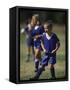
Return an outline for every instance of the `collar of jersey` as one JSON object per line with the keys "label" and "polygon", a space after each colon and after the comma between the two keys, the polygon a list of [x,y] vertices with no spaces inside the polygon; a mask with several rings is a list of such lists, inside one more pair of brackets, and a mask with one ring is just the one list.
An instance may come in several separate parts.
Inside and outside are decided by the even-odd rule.
{"label": "collar of jersey", "polygon": [[47,33],[47,36],[45,32],[46,37],[49,41],[52,37],[53,35],[53,32],[50,37],[49,35],[50,38],[47,37],[48,35]]}
{"label": "collar of jersey", "polygon": [[40,27],[37,25],[33,28],[36,30]]}

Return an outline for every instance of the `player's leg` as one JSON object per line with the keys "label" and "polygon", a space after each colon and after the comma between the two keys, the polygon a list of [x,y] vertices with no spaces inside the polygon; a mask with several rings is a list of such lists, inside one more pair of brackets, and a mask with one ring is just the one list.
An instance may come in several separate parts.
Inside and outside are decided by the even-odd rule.
{"label": "player's leg", "polygon": [[39,66],[39,62],[40,56],[40,52],[39,48],[35,48],[35,68],[36,70],[34,71],[37,71]]}
{"label": "player's leg", "polygon": [[56,78],[55,75],[55,67],[54,66],[56,62],[56,57],[51,57],[50,60],[50,67],[51,79],[55,79]]}
{"label": "player's leg", "polygon": [[31,40],[31,45],[30,43],[31,47],[31,48],[33,60],[35,60],[35,55],[34,46],[34,42],[32,37]]}
{"label": "player's leg", "polygon": [[51,64],[50,67],[51,79],[55,79],[55,69],[53,64]]}
{"label": "player's leg", "polygon": [[27,39],[27,62],[30,61],[30,57],[31,47],[31,38],[29,36]]}
{"label": "player's leg", "polygon": [[31,61],[30,60],[30,56],[31,48],[29,45],[27,48],[27,62]]}
{"label": "player's leg", "polygon": [[44,70],[45,66],[46,65],[41,65],[37,71],[35,75],[32,79],[36,79],[34,80],[39,79],[40,76]]}
{"label": "player's leg", "polygon": [[44,70],[45,66],[49,66],[48,65],[49,56],[44,55],[42,58],[41,66],[39,68],[35,75],[32,79],[37,80],[35,79],[39,79],[40,76]]}

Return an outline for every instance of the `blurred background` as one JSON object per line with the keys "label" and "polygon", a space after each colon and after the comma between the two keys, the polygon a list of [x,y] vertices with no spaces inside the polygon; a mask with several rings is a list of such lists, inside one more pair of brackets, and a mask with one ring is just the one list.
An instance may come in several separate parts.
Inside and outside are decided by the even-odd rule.
{"label": "blurred background", "polygon": [[60,11],[52,10],[46,10],[48,11],[44,10],[46,11],[42,10],[29,10],[25,9],[27,10],[21,9],[20,10],[20,21],[21,25],[20,23],[21,26],[20,27],[22,28],[24,23],[25,26],[25,21],[26,23],[29,18],[31,19],[32,15],[34,14],[38,14],[39,16],[40,22],[44,23],[45,21],[49,20],[49,19],[53,21],[53,23],[60,24],[65,24],[65,19],[66,21],[65,15],[66,15],[64,11]]}
{"label": "blurred background", "polygon": [[[33,77],[35,73],[34,70],[34,61],[32,56],[32,52],[31,51],[30,61],[28,62],[26,62],[27,56],[27,48],[26,39],[26,35],[24,31],[26,24],[27,20],[32,17],[33,14],[38,14],[40,19],[41,24],[42,24],[46,21],[48,20],[52,20],[53,22],[53,33],[54,31],[57,35],[60,41],[60,45],[61,43],[59,50],[57,52],[57,62],[55,66],[56,73],[56,77],[58,78],[62,78],[65,77],[65,67],[66,69],[65,64],[65,60],[66,62],[65,57],[65,30],[66,16],[65,11],[52,10],[48,10],[42,11],[44,10],[40,11],[42,10],[38,11],[40,10],[28,10],[20,9],[20,80],[29,80],[29,78]],[[49,64],[47,68],[46,66],[46,69],[41,76],[40,79],[49,79],[51,78],[50,73]]]}

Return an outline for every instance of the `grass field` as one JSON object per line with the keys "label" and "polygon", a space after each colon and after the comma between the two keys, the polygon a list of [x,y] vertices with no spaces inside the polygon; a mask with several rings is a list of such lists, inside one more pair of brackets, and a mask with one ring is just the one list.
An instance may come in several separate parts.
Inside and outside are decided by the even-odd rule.
{"label": "grass field", "polygon": [[[20,80],[29,80],[29,78],[33,77],[35,73],[34,70],[34,61],[32,57],[32,53],[31,52],[30,62],[27,63],[26,61],[27,57],[27,48],[26,44],[25,35],[22,35],[21,33],[20,38]],[[55,66],[56,76],[57,78],[61,78],[65,76],[65,26],[63,25],[54,25],[53,30],[57,35],[58,36],[60,40],[60,45],[61,43],[59,50],[57,52],[57,62]],[[40,77],[40,79],[50,79],[51,78],[50,73],[49,64],[47,68],[46,66],[46,69],[42,74]]]}

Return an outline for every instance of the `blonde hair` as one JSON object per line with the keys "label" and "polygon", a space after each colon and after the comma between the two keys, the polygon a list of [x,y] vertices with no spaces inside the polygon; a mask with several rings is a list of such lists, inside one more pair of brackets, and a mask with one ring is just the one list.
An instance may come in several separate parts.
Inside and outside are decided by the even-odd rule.
{"label": "blonde hair", "polygon": [[38,22],[39,20],[39,15],[37,14],[35,14],[31,17],[35,17]]}

